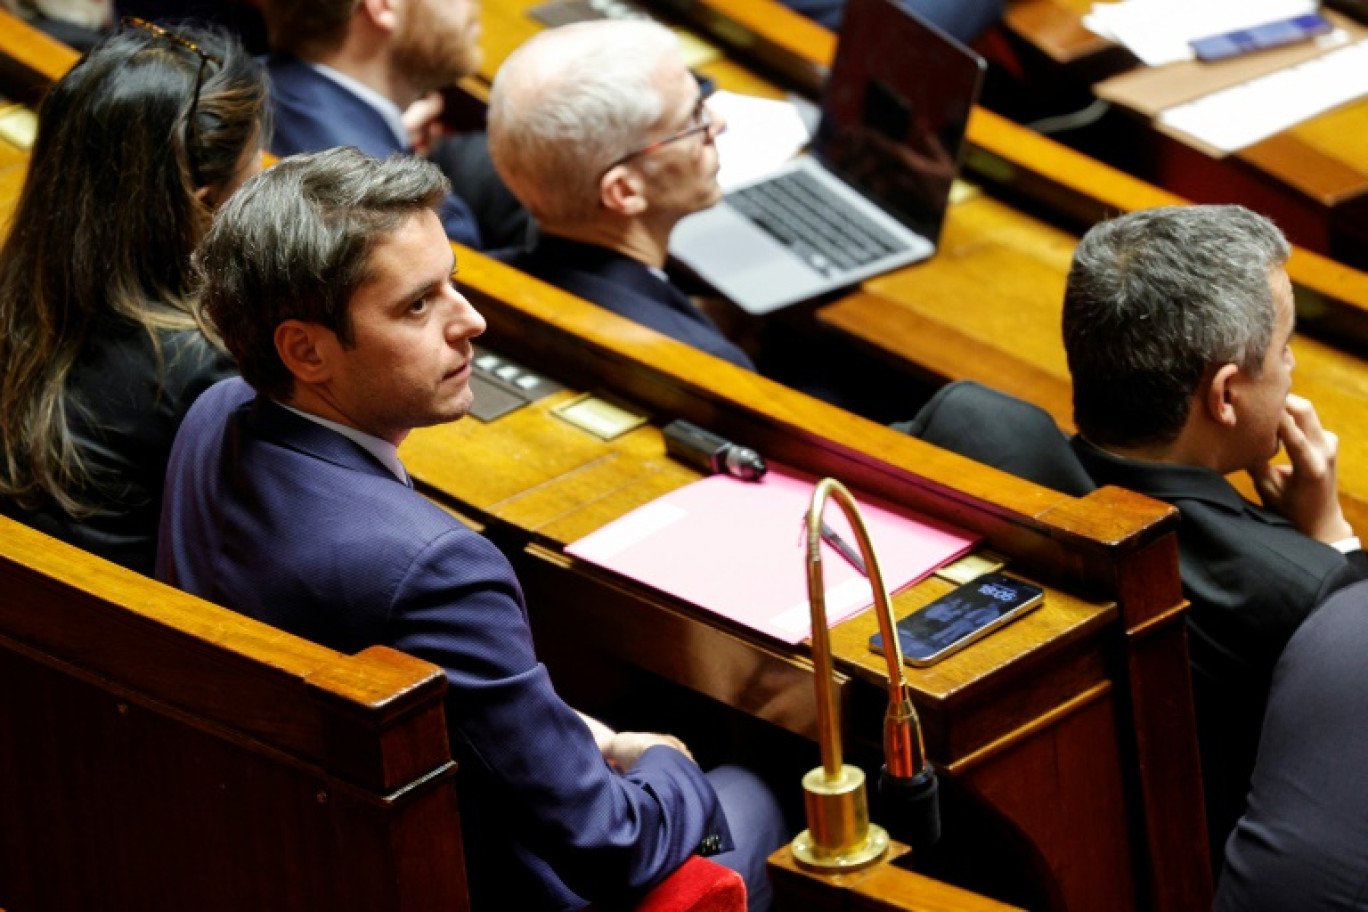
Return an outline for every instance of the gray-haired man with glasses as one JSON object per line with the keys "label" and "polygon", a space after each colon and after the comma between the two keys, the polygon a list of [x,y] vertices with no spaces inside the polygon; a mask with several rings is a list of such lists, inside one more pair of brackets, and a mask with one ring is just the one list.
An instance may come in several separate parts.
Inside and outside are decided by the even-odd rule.
{"label": "gray-haired man with glasses", "polygon": [[753,369],[752,361],[664,273],[670,233],[681,218],[715,204],[721,195],[715,139],[726,123],[710,110],[699,83],[686,67],[674,34],[657,23],[609,20],[571,25],[538,34],[509,57],[494,80],[488,118],[490,150],[500,175],[540,225],[540,236],[529,249],[510,251],[502,257],[524,271],[637,322],[738,365]]}

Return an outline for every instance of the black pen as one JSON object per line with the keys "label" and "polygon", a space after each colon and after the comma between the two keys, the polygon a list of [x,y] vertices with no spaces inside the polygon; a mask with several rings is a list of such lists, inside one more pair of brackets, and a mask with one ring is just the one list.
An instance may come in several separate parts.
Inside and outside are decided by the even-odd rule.
{"label": "black pen", "polygon": [[822,519],[820,526],[820,538],[833,548],[854,568],[862,575],[868,577],[867,569],[860,554],[854,549],[833,529]]}

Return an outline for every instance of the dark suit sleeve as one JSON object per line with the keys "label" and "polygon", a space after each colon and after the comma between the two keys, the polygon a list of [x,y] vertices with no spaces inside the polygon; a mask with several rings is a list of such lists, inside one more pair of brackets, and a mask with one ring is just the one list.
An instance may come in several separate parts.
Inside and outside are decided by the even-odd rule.
{"label": "dark suit sleeve", "polygon": [[1268,705],[1247,810],[1228,842],[1215,907],[1218,912],[1274,912],[1278,910],[1362,909],[1368,892],[1368,740],[1368,665],[1363,658],[1368,649],[1368,585],[1359,585],[1338,593],[1310,617],[1289,643],[1278,664]]}
{"label": "dark suit sleeve", "polygon": [[[666,747],[650,748],[630,772],[619,776],[603,760],[585,723],[554,693],[545,667],[537,661],[520,591],[504,556],[485,539],[463,529],[439,536],[418,557],[398,587],[390,617],[392,646],[443,666],[450,685],[447,710],[454,748],[472,781],[487,780],[488,792],[478,797],[498,813],[482,814],[481,826],[509,826],[511,840],[527,847],[532,858],[548,863],[558,877],[580,896],[591,899],[652,885],[694,853],[706,835],[719,834],[730,848],[730,837],[715,794],[701,770],[684,755]],[[507,823],[492,820],[505,814]]]}
{"label": "dark suit sleeve", "polygon": [[1313,610],[1341,589],[1368,578],[1368,554],[1361,550],[1346,553],[1344,563],[1325,576],[1312,609]]}

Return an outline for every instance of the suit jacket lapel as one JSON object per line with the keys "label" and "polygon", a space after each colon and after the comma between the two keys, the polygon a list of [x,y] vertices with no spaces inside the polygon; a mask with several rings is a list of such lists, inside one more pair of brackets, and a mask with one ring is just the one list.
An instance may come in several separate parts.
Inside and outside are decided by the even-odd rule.
{"label": "suit jacket lapel", "polygon": [[386,478],[398,482],[393,473],[369,452],[348,438],[330,429],[301,417],[263,396],[257,396],[247,419],[253,431],[261,438],[341,467]]}

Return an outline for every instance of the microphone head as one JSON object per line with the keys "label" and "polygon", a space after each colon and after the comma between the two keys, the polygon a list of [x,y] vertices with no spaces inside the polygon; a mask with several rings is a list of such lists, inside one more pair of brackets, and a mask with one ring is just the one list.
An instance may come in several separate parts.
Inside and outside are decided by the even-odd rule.
{"label": "microphone head", "polygon": [[755,481],[762,477],[767,471],[767,466],[763,458],[755,451],[747,447],[732,444],[725,453],[725,467],[728,474],[746,481]]}
{"label": "microphone head", "polygon": [[885,766],[880,773],[879,790],[886,804],[890,832],[909,843],[914,849],[927,849],[939,840],[941,832],[938,796],[938,782],[931,766],[928,762],[919,773],[909,778],[892,776]]}

